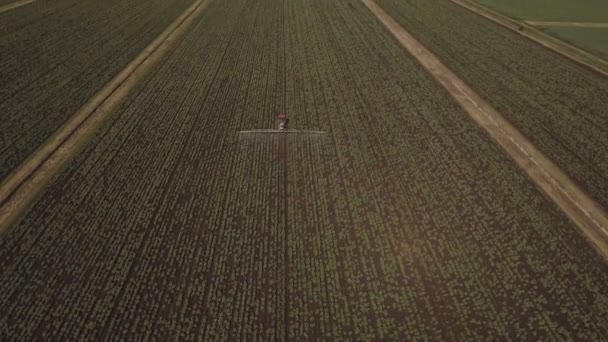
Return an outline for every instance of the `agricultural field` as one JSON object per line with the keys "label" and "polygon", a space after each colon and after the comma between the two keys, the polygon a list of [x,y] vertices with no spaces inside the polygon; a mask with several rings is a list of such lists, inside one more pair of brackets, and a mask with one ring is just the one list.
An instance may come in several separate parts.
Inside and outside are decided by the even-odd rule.
{"label": "agricultural field", "polygon": [[[25,217],[0,238],[0,332],[3,340],[309,340],[497,340],[600,339],[608,334],[608,265],[567,218],[532,183],[410,55],[405,52],[360,1],[213,0],[184,39],[129,97],[45,192]],[[238,135],[239,130],[274,127],[277,112],[287,112],[292,128],[327,131],[321,136]],[[582,79],[594,80],[579,69]]]}
{"label": "agricultural field", "polygon": [[586,27],[566,26],[544,25],[539,28],[543,31],[548,33],[572,45],[592,53],[608,61],[608,20],[603,27]]}
{"label": "agricultural field", "polygon": [[573,45],[604,58],[608,60],[608,2],[601,0],[588,0],[582,1],[570,0],[472,0],[475,2],[513,18],[530,23],[539,29]]}
{"label": "agricultural field", "polygon": [[532,141],[534,145],[574,179],[604,207],[608,207],[608,90],[606,78],[573,63],[569,60],[546,49],[448,0],[425,1],[421,0],[381,0],[377,2],[423,44],[437,55],[443,62],[497,109],[514,125]]}
{"label": "agricultural field", "polygon": [[553,21],[568,22],[608,22],[608,3],[603,0],[585,0],[581,1],[575,0],[471,0],[489,8],[503,13],[515,18],[523,20]]}
{"label": "agricultural field", "polygon": [[0,81],[0,182],[28,156],[35,150],[92,96],[133,59],[177,17],[190,4],[191,0],[109,0],[105,1],[87,0],[39,0],[21,7],[0,13]]}

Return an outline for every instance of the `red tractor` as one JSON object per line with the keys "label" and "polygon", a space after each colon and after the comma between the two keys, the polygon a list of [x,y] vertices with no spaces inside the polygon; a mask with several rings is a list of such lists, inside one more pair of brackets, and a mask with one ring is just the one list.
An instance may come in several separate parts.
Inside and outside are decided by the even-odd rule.
{"label": "red tractor", "polygon": [[288,120],[286,115],[281,113],[281,114],[278,115],[278,130],[287,130],[288,128]]}

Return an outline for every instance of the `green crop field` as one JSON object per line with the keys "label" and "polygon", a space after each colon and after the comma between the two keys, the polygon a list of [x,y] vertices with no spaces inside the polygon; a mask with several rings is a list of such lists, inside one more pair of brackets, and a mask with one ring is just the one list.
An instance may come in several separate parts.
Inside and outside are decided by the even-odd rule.
{"label": "green crop field", "polygon": [[542,31],[549,33],[573,45],[583,49],[608,60],[608,22],[606,28],[565,27],[559,27],[551,26],[541,27]]}
{"label": "green crop field", "polygon": [[472,0],[491,9],[499,11],[515,18],[524,20],[545,21],[580,22],[608,22],[608,2],[601,0]]}
{"label": "green crop field", "polygon": [[[223,340],[345,340],[350,341],[401,340],[600,340],[608,335],[608,265],[571,221],[552,203],[451,97],[396,41],[361,1],[213,0],[183,39],[125,100],[18,223],[0,237],[0,340],[96,340],[218,341]],[[594,97],[606,88],[594,75],[530,45],[531,77],[546,74],[534,69],[541,62],[593,90],[580,100],[601,125],[603,102]],[[549,104],[560,85],[552,83],[549,89],[526,85],[516,64],[508,64],[511,77],[501,82],[503,98],[539,99]],[[327,131],[326,135],[239,135],[238,130],[275,127],[277,112],[288,113],[291,128]],[[433,8],[449,27],[458,11],[442,2],[420,2],[417,15],[427,15],[421,8]],[[581,113],[553,106],[556,122]],[[488,22],[469,19],[472,25],[487,25],[478,35],[502,33]],[[429,19],[429,34],[456,40]],[[406,20],[396,1],[382,0],[382,4]],[[479,77],[476,85],[497,92],[488,78]],[[527,97],[512,91],[507,82],[527,87]],[[485,66],[474,42],[464,47]],[[495,51],[483,45],[488,37],[476,40],[491,59]],[[513,36],[497,45],[520,43]],[[533,122],[545,120],[543,111]],[[430,41],[416,29],[425,44]]]}
{"label": "green crop field", "polygon": [[[478,3],[498,12],[523,21],[529,21],[539,29],[564,41],[608,60],[608,2],[603,0],[586,0],[582,1],[574,0],[472,0]],[[542,22],[577,23],[601,23],[607,26],[603,28],[559,27],[542,24]]]}
{"label": "green crop field", "polygon": [[0,14],[0,48],[1,54],[0,66],[0,182],[69,118],[76,111],[117,73],[133,59],[181,13],[191,1],[187,0],[130,0],[38,0],[30,4]]}

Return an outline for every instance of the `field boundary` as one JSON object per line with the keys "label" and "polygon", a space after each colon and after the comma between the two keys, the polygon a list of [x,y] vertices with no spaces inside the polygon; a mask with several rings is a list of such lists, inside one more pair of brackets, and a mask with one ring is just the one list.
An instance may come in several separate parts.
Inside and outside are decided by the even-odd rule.
{"label": "field boundary", "polygon": [[60,128],[52,135],[34,152],[13,171],[0,185],[0,234],[2,234],[30,208],[46,187],[59,173],[64,165],[88,142],[95,132],[146,74],[165,56],[187,31],[195,19],[208,5],[211,0],[197,0],[173,22],[132,61],[99,91]]}
{"label": "field boundary", "polygon": [[37,0],[22,0],[13,3],[2,6],[0,6],[0,13],[2,13],[31,3]]}
{"label": "field boundary", "polygon": [[608,78],[608,61],[598,56],[581,49],[560,39],[543,32],[524,21],[519,21],[478,4],[467,0],[449,0],[452,2],[504,27],[505,27],[527,39],[540,45],[585,67],[590,69],[603,76]]}
{"label": "field boundary", "polygon": [[488,135],[499,144],[502,148],[538,187],[577,225],[600,254],[608,261],[608,215],[604,210],[558,167],[534,147],[532,143],[487,102],[477,94],[463,81],[443,64],[439,60],[434,54],[427,49],[402,27],[373,0],[361,0],[384,25],[404,48],[452,95],[457,102]]}
{"label": "field boundary", "polygon": [[527,24],[534,26],[541,26],[566,27],[589,28],[608,28],[608,23],[604,22],[582,22],[560,21],[531,21],[523,21]]}

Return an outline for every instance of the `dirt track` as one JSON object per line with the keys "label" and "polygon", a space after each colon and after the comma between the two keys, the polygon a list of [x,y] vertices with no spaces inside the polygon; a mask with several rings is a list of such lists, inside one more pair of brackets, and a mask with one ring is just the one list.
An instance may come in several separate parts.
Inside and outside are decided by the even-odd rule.
{"label": "dirt track", "polygon": [[404,29],[372,0],[362,0],[395,37],[421,64],[457,101],[467,112],[509,155],[517,164],[544,193],[565,212],[568,217],[581,229],[603,255],[608,259],[608,216],[604,210],[588,196],[565,174],[530,143],[517,129],[504,119],[502,115],[494,109],[444,65],[429,51]]}
{"label": "dirt track", "polygon": [[130,63],[76,113],[53,135],[0,184],[0,234],[7,230],[30,206],[67,161],[86,143],[96,130],[155,64],[161,61],[166,54],[171,48],[187,30],[194,20],[208,5],[209,0],[197,0]]}

